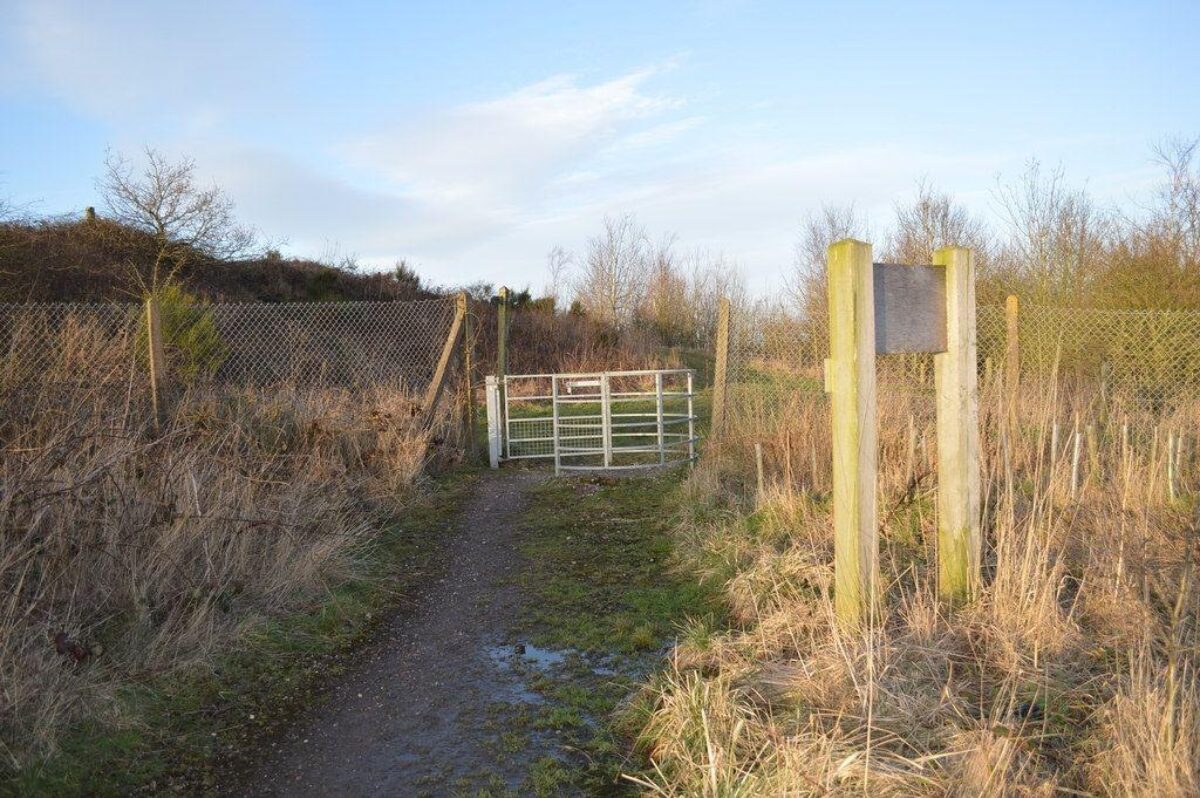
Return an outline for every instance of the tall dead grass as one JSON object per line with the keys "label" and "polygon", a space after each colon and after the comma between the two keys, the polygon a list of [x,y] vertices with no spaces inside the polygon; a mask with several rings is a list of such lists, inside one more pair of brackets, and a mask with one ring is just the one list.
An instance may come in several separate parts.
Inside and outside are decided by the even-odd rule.
{"label": "tall dead grass", "polygon": [[[654,766],[644,788],[663,795],[1148,795],[1200,795],[1200,724],[1196,645],[1197,612],[1192,438],[1167,446],[1196,427],[1197,408],[1190,404],[1158,417],[1145,416],[1102,396],[1076,391],[1064,396],[1050,384],[1024,386],[1011,419],[999,384],[984,384],[982,404],[986,544],[982,595],[971,605],[952,613],[937,601],[934,441],[931,393],[881,387],[879,512],[887,610],[880,624],[863,634],[843,634],[833,622],[828,408],[821,394],[796,392],[783,404],[770,404],[755,394],[738,395],[730,432],[686,485],[678,540],[686,566],[724,584],[731,628],[712,629],[699,622],[682,632],[669,672],[647,691],[650,710],[639,740]],[[766,495],[749,499],[756,441],[766,452]]]}
{"label": "tall dead grass", "polygon": [[[144,383],[128,340],[72,323],[63,327],[51,362],[35,379],[0,383],[0,736],[0,769],[18,769],[53,753],[64,732],[85,719],[118,726],[127,722],[115,697],[123,687],[207,661],[266,618],[315,600],[327,587],[355,573],[376,530],[401,506],[431,454],[430,437],[415,426],[411,397],[395,391],[302,390],[285,386],[272,391],[197,387],[175,398],[170,416],[159,433],[152,428]],[[449,453],[455,444],[439,432],[431,450]]]}

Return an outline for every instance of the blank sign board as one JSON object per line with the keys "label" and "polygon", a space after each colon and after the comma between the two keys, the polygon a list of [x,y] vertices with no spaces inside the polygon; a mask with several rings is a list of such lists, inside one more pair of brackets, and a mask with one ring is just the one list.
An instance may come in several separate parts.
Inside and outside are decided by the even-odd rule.
{"label": "blank sign board", "polygon": [[940,266],[873,263],[876,352],[880,354],[946,352],[947,341],[945,268]]}

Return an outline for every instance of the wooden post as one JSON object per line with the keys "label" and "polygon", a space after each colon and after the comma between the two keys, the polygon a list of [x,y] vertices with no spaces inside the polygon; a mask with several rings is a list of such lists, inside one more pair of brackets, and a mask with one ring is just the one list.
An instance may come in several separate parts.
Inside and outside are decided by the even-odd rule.
{"label": "wooden post", "polygon": [[875,504],[877,449],[875,393],[876,375],[875,365],[874,282],[871,245],[848,238],[829,247],[827,256],[830,339],[830,358],[826,361],[825,388],[831,396],[832,413],[833,511],[835,534],[835,610],[840,623],[847,627],[856,627],[868,620],[875,605],[878,578],[876,508]]}
{"label": "wooden post", "polygon": [[167,389],[167,374],[161,325],[161,316],[157,298],[152,295],[145,302],[149,373],[154,426],[156,431],[160,429],[165,409],[165,393]]}
{"label": "wooden post", "polygon": [[1070,451],[1070,498],[1074,499],[1079,497],[1079,461],[1080,437],[1079,427],[1075,426],[1075,448]]}
{"label": "wooden post", "polygon": [[496,374],[502,390],[507,373],[508,355],[509,307],[509,288],[501,287],[498,292],[499,302],[497,312],[497,353]]}
{"label": "wooden post", "polygon": [[720,301],[715,346],[715,356],[710,435],[715,439],[721,431],[724,424],[726,383],[727,376],[729,341],[730,305],[728,298],[722,297]]}
{"label": "wooden post", "polygon": [[469,297],[463,291],[458,299],[463,311],[463,374],[465,394],[464,408],[466,439],[466,457],[473,460],[476,453],[476,415],[474,402],[475,390],[473,379],[474,364],[473,360],[475,339],[474,334],[474,315],[471,309]]}
{"label": "wooden post", "polygon": [[433,421],[437,405],[443,391],[448,376],[450,363],[454,355],[462,336],[466,311],[465,294],[460,294],[456,301],[456,312],[436,367],[433,379],[427,389],[424,401],[424,425],[427,429]]}
{"label": "wooden post", "polygon": [[755,452],[757,483],[756,505],[761,507],[765,493],[765,483],[763,459],[763,452],[761,443],[757,442],[754,445]]}
{"label": "wooden post", "polygon": [[1174,433],[1169,431],[1167,439],[1167,476],[1168,496],[1170,501],[1174,502],[1177,496],[1176,481],[1176,461],[1175,452],[1176,446]]}
{"label": "wooden post", "polygon": [[1019,298],[1015,295],[1007,295],[1005,306],[1006,327],[1005,384],[1010,420],[1015,424],[1017,416],[1016,407],[1020,378],[1019,314]]}
{"label": "wooden post", "polygon": [[980,514],[980,483],[974,265],[971,250],[959,247],[945,247],[934,252],[933,263],[946,269],[946,351],[934,355],[937,404],[938,488],[937,500],[938,522],[939,594],[955,604],[976,595],[980,576],[981,552]]}

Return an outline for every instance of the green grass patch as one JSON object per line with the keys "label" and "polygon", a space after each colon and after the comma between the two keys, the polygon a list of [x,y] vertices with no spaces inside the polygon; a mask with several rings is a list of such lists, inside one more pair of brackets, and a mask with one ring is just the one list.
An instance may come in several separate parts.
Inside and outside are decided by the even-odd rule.
{"label": "green grass patch", "polygon": [[614,712],[630,697],[646,674],[656,668],[665,649],[689,627],[708,626],[720,607],[716,586],[702,583],[675,566],[671,533],[674,521],[672,510],[680,473],[623,479],[599,478],[555,479],[538,488],[526,521],[524,549],[530,563],[521,580],[529,598],[517,632],[539,647],[579,652],[578,663],[530,685],[547,699],[534,726],[560,735],[565,749],[581,752],[578,756],[538,761],[525,787],[533,794],[617,794],[635,791],[619,774],[639,770],[642,764],[628,760],[629,744],[614,727]]}

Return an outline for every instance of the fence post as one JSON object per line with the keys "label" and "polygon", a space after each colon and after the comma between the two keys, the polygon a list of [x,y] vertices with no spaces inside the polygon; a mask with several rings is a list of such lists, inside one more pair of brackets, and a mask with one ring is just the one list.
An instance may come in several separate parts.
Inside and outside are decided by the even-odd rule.
{"label": "fence post", "polygon": [[611,392],[609,374],[603,373],[600,379],[601,413],[601,425],[603,460],[604,467],[609,468],[612,464],[612,429],[611,406]]}
{"label": "fence post", "polygon": [[657,371],[655,375],[656,411],[656,427],[657,445],[659,452],[659,460],[660,464],[665,463],[665,437],[664,414],[663,376],[661,371]]}
{"label": "fence post", "polygon": [[468,459],[474,459],[476,452],[476,422],[473,375],[474,365],[473,359],[475,339],[474,332],[474,317],[468,295],[462,291],[458,299],[463,311],[463,371],[465,394],[464,411],[467,440],[465,448]]}
{"label": "fence post", "polygon": [[762,445],[760,441],[754,444],[756,468],[756,507],[761,507],[764,501],[765,489],[765,483]]}
{"label": "fence post", "polygon": [[555,475],[560,476],[562,470],[560,440],[561,435],[559,409],[560,402],[559,395],[559,378],[558,374],[552,374],[551,379],[552,423],[552,432]]}
{"label": "fence post", "polygon": [[834,243],[828,250],[828,286],[830,337],[830,357],[826,362],[826,390],[831,396],[833,427],[833,513],[835,532],[835,607],[838,620],[846,627],[858,627],[875,607],[877,582],[876,469],[876,446],[874,289],[871,245],[849,239]]}
{"label": "fence post", "polygon": [[728,363],[730,308],[728,297],[721,297],[719,305],[718,322],[716,331],[715,354],[710,436],[715,439],[721,431],[724,421],[726,384]]}
{"label": "fence post", "polygon": [[438,402],[444,389],[449,371],[449,365],[462,336],[464,320],[466,313],[465,294],[460,294],[456,299],[455,315],[438,361],[433,378],[427,389],[424,401],[424,426],[428,428],[432,424]]}
{"label": "fence post", "polygon": [[1005,374],[1005,384],[1010,422],[1015,430],[1017,417],[1016,408],[1020,377],[1019,311],[1019,299],[1017,295],[1008,295],[1005,304],[1006,333]]}
{"label": "fence post", "polygon": [[509,288],[501,287],[498,292],[499,301],[497,313],[497,354],[496,373],[499,383],[503,386],[507,372],[508,354],[509,304]]}
{"label": "fence post", "polygon": [[152,295],[147,298],[145,303],[149,372],[153,417],[155,429],[160,429],[165,408],[165,393],[167,389],[167,375],[159,304],[156,296]]}
{"label": "fence post", "polygon": [[938,479],[937,508],[938,514],[939,594],[954,604],[976,595],[980,574],[981,543],[980,528],[980,484],[974,266],[971,250],[958,247],[945,247],[934,252],[933,263],[946,269],[946,351],[934,355],[937,405]]}
{"label": "fence post", "polygon": [[503,442],[502,438],[501,405],[497,378],[492,375],[486,375],[485,396],[487,415],[487,431],[489,464],[492,469],[498,468],[502,452]]}

